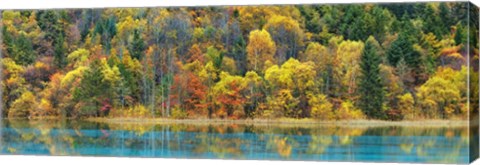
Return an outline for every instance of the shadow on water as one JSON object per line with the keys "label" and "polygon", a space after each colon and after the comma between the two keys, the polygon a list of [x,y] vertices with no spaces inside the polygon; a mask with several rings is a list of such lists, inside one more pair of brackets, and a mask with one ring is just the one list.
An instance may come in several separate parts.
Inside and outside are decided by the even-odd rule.
{"label": "shadow on water", "polygon": [[233,159],[282,160],[344,161],[439,163],[468,163],[468,127],[433,128],[413,127],[385,127],[363,128],[331,127],[284,127],[229,124],[219,125],[190,125],[186,124],[164,125],[118,124],[112,125],[79,121],[25,121],[9,120],[2,123],[3,127],[0,133],[0,154],[49,155],[74,155],[107,156],[150,157],[177,158],[210,158]]}

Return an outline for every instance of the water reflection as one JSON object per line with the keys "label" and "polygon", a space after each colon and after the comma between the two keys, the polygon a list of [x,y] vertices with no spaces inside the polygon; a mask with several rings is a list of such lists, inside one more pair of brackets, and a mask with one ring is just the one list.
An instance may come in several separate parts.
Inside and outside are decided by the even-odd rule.
{"label": "water reflection", "polygon": [[402,127],[376,127],[372,128],[360,127],[299,127],[238,125],[234,124],[222,125],[161,125],[117,124],[111,125],[88,122],[72,121],[4,121],[1,133],[0,150],[2,154],[71,155],[149,157],[199,158],[290,160],[343,161],[409,162],[426,163],[468,163],[468,127],[442,128]]}

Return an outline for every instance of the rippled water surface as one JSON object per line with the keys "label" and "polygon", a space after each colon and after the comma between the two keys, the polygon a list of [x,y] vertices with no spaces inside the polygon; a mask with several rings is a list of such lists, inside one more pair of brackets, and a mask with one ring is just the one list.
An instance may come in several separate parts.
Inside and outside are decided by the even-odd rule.
{"label": "rippled water surface", "polygon": [[132,157],[190,158],[202,158],[274,160],[348,161],[373,162],[449,163],[468,163],[468,127],[438,128],[408,127],[333,127],[311,126],[261,126],[226,124],[220,125],[142,125],[138,124],[113,125],[75,121],[10,121],[2,121],[0,140],[0,154],[42,155],[76,155],[99,156]]}

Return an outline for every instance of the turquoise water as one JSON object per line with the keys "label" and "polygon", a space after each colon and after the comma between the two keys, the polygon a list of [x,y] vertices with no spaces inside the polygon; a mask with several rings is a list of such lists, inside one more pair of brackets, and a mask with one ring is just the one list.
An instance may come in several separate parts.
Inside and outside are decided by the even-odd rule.
{"label": "turquoise water", "polygon": [[70,121],[4,121],[1,128],[0,143],[0,154],[43,155],[103,156],[126,157],[192,158],[209,159],[235,159],[333,161],[378,162],[435,163],[444,163],[461,164],[468,163],[468,127],[442,128],[396,127],[381,127],[369,128],[306,126],[301,127],[289,126],[268,126],[234,125],[230,124],[220,125],[153,125],[149,126],[132,124],[126,125],[111,125],[88,122]]}

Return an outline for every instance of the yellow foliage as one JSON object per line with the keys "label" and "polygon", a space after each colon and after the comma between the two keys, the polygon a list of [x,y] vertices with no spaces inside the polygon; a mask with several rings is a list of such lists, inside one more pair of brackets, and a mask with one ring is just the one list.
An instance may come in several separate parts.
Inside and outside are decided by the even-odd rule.
{"label": "yellow foliage", "polygon": [[246,48],[247,52],[248,69],[251,70],[259,72],[264,70],[264,63],[267,61],[275,62],[274,55],[276,50],[276,46],[269,33],[265,30],[255,30],[250,32],[248,44]]}
{"label": "yellow foliage", "polygon": [[102,60],[103,65],[102,72],[103,76],[104,76],[102,80],[103,81],[110,84],[110,86],[115,87],[117,87],[122,77],[118,67],[116,66],[111,67],[107,64],[105,60]]}
{"label": "yellow foliage", "polygon": [[2,66],[4,70],[3,71],[5,75],[6,71],[8,73],[13,76],[13,75],[17,75],[18,76],[24,73],[25,72],[24,68],[20,65],[16,64],[11,58],[4,58],[0,59],[2,62],[3,66]]}
{"label": "yellow foliage", "polygon": [[49,100],[42,98],[40,101],[40,102],[36,108],[32,110],[30,115],[33,117],[51,116],[57,115],[58,113],[54,111],[54,110]]}
{"label": "yellow foliage", "polygon": [[145,107],[144,106],[139,104],[140,105],[136,105],[132,106],[122,109],[113,109],[109,114],[110,117],[123,117],[142,118],[146,118],[153,117],[153,113]]}
{"label": "yellow foliage", "polygon": [[326,69],[328,64],[333,60],[332,55],[328,54],[328,51],[326,47],[316,42],[313,42],[309,43],[306,50],[305,49],[304,57],[302,57],[300,58],[304,60],[302,61],[310,61],[315,63],[317,72],[318,71],[322,71]]}
{"label": "yellow foliage", "polygon": [[268,80],[273,87],[278,87],[284,89],[293,89],[294,87],[298,87],[300,91],[306,91],[311,88],[315,86],[315,80],[316,72],[314,68],[314,64],[312,62],[308,62],[302,63],[295,59],[292,58],[287,61],[280,67],[276,65],[269,68],[265,71],[265,79]]}
{"label": "yellow foliage", "polygon": [[342,102],[340,107],[338,111],[336,113],[337,118],[341,120],[356,119],[360,119],[364,118],[364,115],[361,110],[355,107],[354,106],[352,102],[347,100],[347,101]]}
{"label": "yellow foliage", "polygon": [[466,81],[464,81],[467,73],[461,73],[466,71],[466,69],[462,69],[462,71],[455,71],[450,68],[444,68],[440,67],[435,75],[432,77],[424,84],[418,88],[417,96],[419,103],[421,107],[426,113],[432,117],[436,117],[439,115],[443,118],[453,115],[454,109],[460,108],[458,103],[462,100],[462,96],[466,91],[462,84],[465,85]]}
{"label": "yellow foliage", "polygon": [[416,111],[415,113],[414,104],[414,99],[411,93],[406,93],[406,94],[399,96],[398,97],[398,107],[404,117],[404,119],[413,119],[416,117],[418,117]]}
{"label": "yellow foliage", "polygon": [[25,91],[18,99],[14,101],[9,111],[8,116],[10,118],[25,118],[30,116],[31,112],[35,110],[36,108],[36,103],[37,105],[36,99],[32,92],[28,91]]}
{"label": "yellow foliage", "polygon": [[76,81],[77,81],[83,77],[83,73],[89,68],[81,66],[83,67],[81,67],[76,68],[76,69],[69,72],[64,76],[60,83],[62,88],[69,87]]}
{"label": "yellow foliage", "polygon": [[88,50],[81,48],[71,53],[67,56],[68,63],[71,65],[73,65],[74,68],[77,68],[81,66],[86,66],[87,64],[88,59],[90,55],[90,53]]}
{"label": "yellow foliage", "polygon": [[348,40],[346,41],[342,41],[338,46],[336,53],[336,61],[339,61],[339,68],[341,73],[340,77],[342,77],[341,79],[342,87],[347,87],[346,92],[349,96],[353,95],[356,91],[357,87],[358,76],[360,75],[360,68],[359,64],[361,55],[363,51],[364,44],[360,41],[352,41]]}
{"label": "yellow foliage", "polygon": [[313,118],[325,120],[330,120],[334,119],[334,114],[332,110],[333,106],[328,100],[326,95],[321,94],[317,94],[319,95],[309,95],[309,98],[308,103],[311,107],[311,115]]}
{"label": "yellow foliage", "polygon": [[267,98],[268,110],[265,110],[263,114],[262,113],[263,117],[270,118],[275,118],[285,116],[291,116],[296,117],[300,111],[296,111],[296,108],[299,102],[298,98],[293,97],[291,90],[285,89],[281,89],[275,96],[269,97]]}
{"label": "yellow foliage", "polygon": [[171,113],[172,113],[171,116],[172,118],[177,119],[186,119],[188,117],[188,113],[181,109],[180,110],[180,106],[174,106]]}

